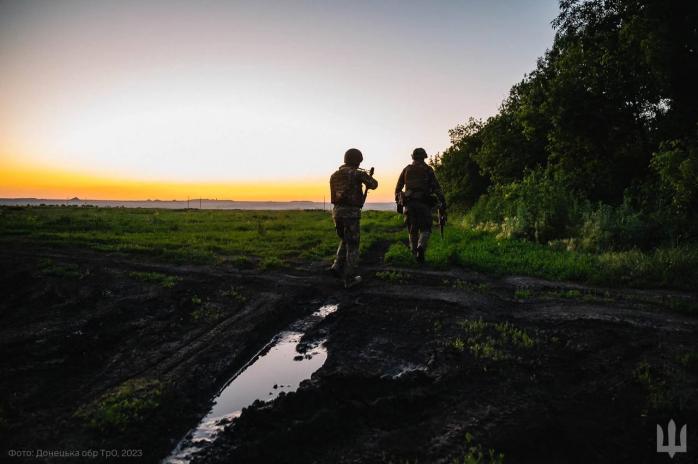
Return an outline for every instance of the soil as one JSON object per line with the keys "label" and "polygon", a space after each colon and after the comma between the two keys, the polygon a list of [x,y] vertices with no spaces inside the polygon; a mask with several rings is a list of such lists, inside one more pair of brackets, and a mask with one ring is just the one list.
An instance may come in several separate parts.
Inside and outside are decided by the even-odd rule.
{"label": "soil", "polygon": [[[142,456],[123,458],[127,462],[159,462],[207,412],[215,394],[274,334],[326,303],[336,303],[340,308],[305,335],[307,342],[327,337],[328,358],[325,364],[295,392],[245,409],[194,462],[289,463],[460,463],[480,452],[502,454],[506,463],[621,462],[698,462],[698,318],[695,314],[672,310],[696,303],[696,294],[662,291],[594,288],[521,277],[494,278],[460,269],[392,269],[380,264],[380,245],[364,259],[364,285],[348,290],[322,271],[323,263],[263,272],[226,265],[203,266],[162,264],[131,256],[65,249],[0,250],[0,445],[3,462],[82,462],[100,459],[36,457],[36,450],[117,450],[119,454],[141,449]],[[139,380],[158,383],[158,402],[122,422],[90,423],[83,414],[121,386]],[[656,451],[657,423],[665,428],[670,419],[688,426],[688,452],[670,456]],[[178,278],[168,285],[142,277],[154,272]],[[34,456],[10,457],[9,450],[33,451]]]}

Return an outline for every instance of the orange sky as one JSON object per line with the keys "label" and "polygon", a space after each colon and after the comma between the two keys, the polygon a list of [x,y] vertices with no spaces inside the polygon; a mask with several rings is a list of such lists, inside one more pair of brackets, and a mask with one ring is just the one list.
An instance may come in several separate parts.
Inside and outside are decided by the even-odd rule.
{"label": "orange sky", "polygon": [[[184,200],[188,198],[201,198],[244,201],[288,201],[313,199],[321,202],[325,196],[329,202],[329,190],[328,183],[322,179],[248,182],[174,182],[139,180],[82,172],[76,172],[33,166],[4,165],[0,173],[0,198],[19,198],[66,199],[76,197],[83,199],[108,200],[141,200],[150,199],[173,200]],[[386,201],[373,195],[372,201]]]}
{"label": "orange sky", "polygon": [[415,147],[424,147],[431,156],[449,147],[448,130],[469,118],[494,115],[511,86],[531,70],[553,40],[550,22],[557,14],[557,0],[474,0],[466,2],[301,2],[207,1],[152,0],[100,2],[89,0],[0,1],[0,197],[183,200],[186,196],[244,200],[322,200],[328,193],[328,176],[341,164],[344,151],[353,146],[364,151],[364,168],[375,167],[379,186],[368,201],[392,201],[395,180]]}

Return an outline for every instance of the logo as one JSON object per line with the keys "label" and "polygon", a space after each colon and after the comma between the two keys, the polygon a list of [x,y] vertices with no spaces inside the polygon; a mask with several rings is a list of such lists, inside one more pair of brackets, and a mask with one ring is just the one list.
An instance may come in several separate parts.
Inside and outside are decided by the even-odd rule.
{"label": "logo", "polygon": [[673,419],[671,419],[668,424],[667,429],[667,444],[664,446],[664,432],[661,426],[657,423],[657,453],[666,452],[673,459],[675,453],[687,453],[687,425],[684,424],[680,432],[680,439],[678,445],[676,442],[676,425]]}

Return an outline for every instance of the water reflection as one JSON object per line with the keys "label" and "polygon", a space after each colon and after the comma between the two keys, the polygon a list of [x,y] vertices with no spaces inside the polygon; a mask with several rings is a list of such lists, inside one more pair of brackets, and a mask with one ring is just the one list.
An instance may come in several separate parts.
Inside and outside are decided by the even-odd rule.
{"label": "water reflection", "polygon": [[[276,398],[282,392],[294,392],[303,380],[307,379],[325,363],[327,353],[322,340],[314,347],[302,354],[298,352],[297,347],[304,332],[293,330],[279,333],[265,348],[231,379],[218,395],[211,410],[195,429],[182,439],[170,456],[162,462],[169,464],[183,464],[189,462],[193,454],[212,441],[225,425],[241,414],[242,409],[257,400],[270,401]],[[305,319],[293,324],[293,329],[307,328],[309,324],[316,323],[337,310],[337,305],[325,305]]]}

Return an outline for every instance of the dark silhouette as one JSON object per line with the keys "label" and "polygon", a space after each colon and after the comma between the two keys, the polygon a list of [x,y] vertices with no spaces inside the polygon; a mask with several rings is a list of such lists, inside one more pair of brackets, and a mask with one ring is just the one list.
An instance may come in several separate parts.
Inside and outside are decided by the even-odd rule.
{"label": "dark silhouette", "polygon": [[[361,210],[364,204],[368,189],[377,189],[378,183],[372,176],[373,169],[370,173],[358,168],[363,159],[362,153],[357,149],[353,148],[346,151],[344,158],[344,164],[330,176],[331,201],[334,206],[332,213],[336,231],[340,239],[335,261],[330,269],[332,273],[343,279],[346,289],[361,282],[361,277],[357,273],[359,255]],[[366,192],[362,191],[365,184]]]}
{"label": "dark silhouette", "polygon": [[432,227],[432,208],[439,207],[439,222],[444,224],[446,216],[446,205],[443,193],[433,169],[423,161],[428,157],[426,151],[422,148],[416,148],[412,154],[413,162],[404,168],[399,177],[395,190],[395,196],[399,211],[403,212],[409,235],[410,248],[419,263],[424,262]]}

